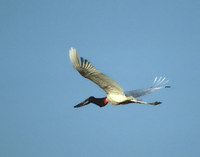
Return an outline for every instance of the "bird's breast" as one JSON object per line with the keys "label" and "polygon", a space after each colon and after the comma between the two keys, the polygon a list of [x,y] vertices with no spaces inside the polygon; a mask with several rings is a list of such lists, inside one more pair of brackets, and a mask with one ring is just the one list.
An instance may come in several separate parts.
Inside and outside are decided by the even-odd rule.
{"label": "bird's breast", "polygon": [[127,97],[124,95],[116,93],[112,94],[108,94],[107,96],[107,100],[110,104],[117,105],[118,105],[123,102],[127,100]]}

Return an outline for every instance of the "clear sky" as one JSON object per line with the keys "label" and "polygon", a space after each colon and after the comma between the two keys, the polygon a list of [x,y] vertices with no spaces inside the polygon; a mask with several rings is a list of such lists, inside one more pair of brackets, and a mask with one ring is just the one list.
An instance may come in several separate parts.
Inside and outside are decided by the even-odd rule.
{"label": "clear sky", "polygon": [[[46,0],[0,0],[0,67],[1,71],[0,84],[0,157],[109,157],[189,157],[200,157],[200,104],[199,100],[200,96],[199,90],[200,84],[200,0],[194,0],[106,0],[97,1],[91,0],[60,0],[56,1]],[[95,84],[81,76],[72,66],[69,59],[69,50],[71,46],[75,47],[82,56],[87,59],[101,71],[109,76],[117,82],[126,90],[149,87],[156,76],[166,76],[172,88],[158,91],[142,98],[146,101],[163,101],[162,105],[156,106],[137,104],[132,104],[121,106],[108,105],[102,108],[92,104],[81,108],[74,109],[73,107],[90,96],[104,97],[105,93]]]}

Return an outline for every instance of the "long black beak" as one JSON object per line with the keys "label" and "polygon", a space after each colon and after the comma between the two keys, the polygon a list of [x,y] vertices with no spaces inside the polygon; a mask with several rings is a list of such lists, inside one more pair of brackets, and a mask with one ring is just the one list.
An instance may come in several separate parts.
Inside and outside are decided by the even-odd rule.
{"label": "long black beak", "polygon": [[76,108],[84,106],[90,103],[90,98],[87,99],[79,104],[74,106],[74,108]]}

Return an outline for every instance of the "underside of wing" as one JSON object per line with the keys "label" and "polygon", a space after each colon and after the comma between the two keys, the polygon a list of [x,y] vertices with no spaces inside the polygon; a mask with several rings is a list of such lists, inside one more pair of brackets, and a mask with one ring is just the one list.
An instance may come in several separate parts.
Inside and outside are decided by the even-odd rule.
{"label": "underside of wing", "polygon": [[132,96],[136,98],[142,96],[149,94],[159,89],[164,88],[170,88],[170,86],[166,86],[166,85],[168,81],[164,76],[164,78],[160,77],[158,80],[157,76],[154,81],[152,86],[148,88],[144,89],[139,89],[130,91],[126,91],[125,94],[127,96]]}
{"label": "underside of wing", "polygon": [[122,88],[121,88],[119,84],[118,84],[110,78],[96,69],[90,62],[86,60],[79,56],[78,52],[73,48],[71,48],[69,52],[69,54],[70,60],[73,66],[81,75],[97,84],[100,87],[108,94],[108,93],[113,91],[116,92],[120,93],[124,93]]}

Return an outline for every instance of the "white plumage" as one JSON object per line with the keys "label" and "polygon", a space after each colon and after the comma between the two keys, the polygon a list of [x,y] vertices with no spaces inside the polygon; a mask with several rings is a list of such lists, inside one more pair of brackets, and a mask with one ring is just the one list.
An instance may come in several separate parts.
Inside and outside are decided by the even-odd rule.
{"label": "white plumage", "polygon": [[138,100],[136,98],[153,92],[159,89],[169,87],[164,85],[168,82],[164,76],[164,78],[160,77],[159,79],[156,77],[151,87],[146,89],[141,89],[124,92],[120,85],[113,80],[109,77],[97,70],[91,63],[79,56],[79,55],[75,48],[71,48],[69,52],[69,54],[70,60],[73,66],[81,75],[95,83],[106,92],[107,96],[108,97],[102,98],[96,98],[92,96],[81,103],[75,106],[76,107],[80,107],[86,105],[90,103],[94,103],[99,106],[101,107],[105,106],[108,102],[111,104],[115,105],[133,103],[139,103],[155,105],[162,103],[160,102],[156,102],[150,103]]}

